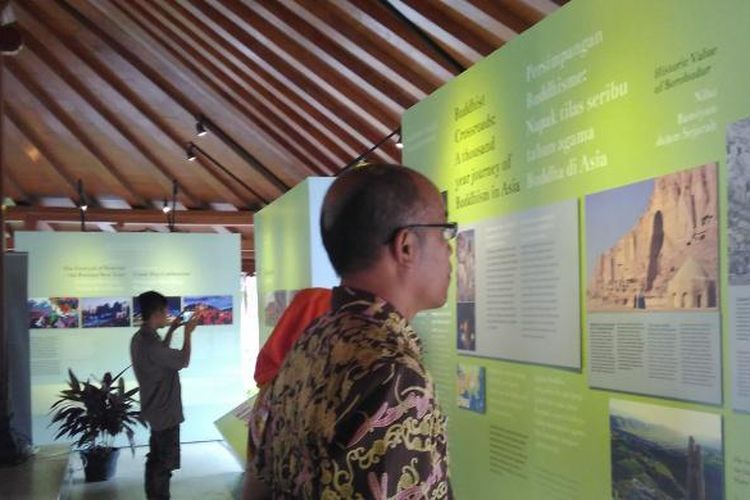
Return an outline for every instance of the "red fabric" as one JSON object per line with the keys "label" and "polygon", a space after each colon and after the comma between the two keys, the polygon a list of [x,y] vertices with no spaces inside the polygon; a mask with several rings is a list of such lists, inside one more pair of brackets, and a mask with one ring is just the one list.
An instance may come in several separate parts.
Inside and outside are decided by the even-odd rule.
{"label": "red fabric", "polygon": [[308,288],[298,292],[280,318],[270,336],[260,351],[256,365],[254,378],[257,385],[262,386],[271,381],[276,375],[286,355],[311,322],[330,310],[331,306],[332,290],[323,288]]}

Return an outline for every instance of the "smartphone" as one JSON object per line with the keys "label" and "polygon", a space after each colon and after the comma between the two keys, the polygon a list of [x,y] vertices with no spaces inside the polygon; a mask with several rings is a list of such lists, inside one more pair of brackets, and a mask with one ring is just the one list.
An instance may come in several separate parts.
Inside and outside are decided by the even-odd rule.
{"label": "smartphone", "polygon": [[180,319],[181,323],[185,323],[189,321],[193,315],[195,311],[186,311],[188,310],[184,311],[180,314]]}

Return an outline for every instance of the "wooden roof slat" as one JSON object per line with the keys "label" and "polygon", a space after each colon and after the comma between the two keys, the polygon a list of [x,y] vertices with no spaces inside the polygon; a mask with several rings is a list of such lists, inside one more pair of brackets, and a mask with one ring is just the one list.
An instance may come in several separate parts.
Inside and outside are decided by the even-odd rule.
{"label": "wooden roof slat", "polygon": [[307,10],[303,8],[290,9],[281,2],[267,3],[253,2],[252,7],[269,22],[283,27],[287,33],[298,35],[300,39],[308,46],[315,46],[316,50],[331,58],[336,59],[339,64],[356,73],[358,77],[366,81],[371,85],[386,93],[403,108],[407,108],[426,96],[426,93],[408,79],[392,70],[388,66],[369,56],[367,52],[355,47],[345,47],[330,36],[331,30],[325,30],[324,23],[316,23],[314,16],[301,17]]}
{"label": "wooden roof slat", "polygon": [[[344,149],[347,158],[353,158],[372,144],[372,139],[366,137],[358,130],[327,106],[309,93],[310,89],[299,85],[287,77],[274,66],[263,59],[262,55],[256,54],[253,47],[245,44],[238,40],[235,35],[242,36],[239,28],[232,27],[227,31],[192,6],[179,6],[192,23],[205,33],[212,33],[215,37],[214,42],[220,46],[223,53],[228,57],[234,59],[236,64],[244,68],[244,74],[258,84],[268,100],[278,99],[302,116],[302,121],[315,130],[319,130]],[[378,155],[384,161],[396,161],[397,156],[379,150]]]}
{"label": "wooden roof slat", "polygon": [[[27,49],[37,54],[40,59],[62,79],[98,113],[116,129],[132,146],[138,154],[142,155],[148,160],[147,165],[151,166],[155,175],[153,182],[161,181],[160,184],[167,193],[171,190],[171,184],[173,179],[179,178],[180,171],[168,166],[152,153],[151,149],[132,132],[120,117],[114,112],[91,91],[85,86],[84,82],[80,79],[58,59],[55,55],[36,39],[32,33],[27,33],[25,39]],[[187,186],[183,185],[179,195],[187,198],[187,205],[200,206],[204,202]]]}
{"label": "wooden roof slat", "polygon": [[[325,155],[322,148],[316,146],[305,138],[291,137],[289,133],[299,136],[301,131],[295,128],[290,122],[281,117],[262,100],[257,99],[248,91],[246,82],[237,77],[223,62],[224,56],[209,44],[198,43],[185,26],[170,13],[154,2],[148,3],[152,12],[148,12],[137,3],[131,2],[127,4],[131,16],[136,9],[142,17],[141,27],[153,37],[160,40],[166,50],[205,82],[207,86],[212,87],[258,124],[264,124],[266,132],[280,144],[295,154],[302,164],[309,168],[309,173],[316,175],[329,175],[330,158]],[[154,28],[147,28],[142,22],[149,22]],[[115,2],[121,9],[125,8],[122,3]],[[160,36],[161,32],[168,33],[168,37]]]}
{"label": "wooden roof slat", "polygon": [[129,201],[133,204],[147,204],[146,200],[136,191],[129,180],[122,174],[114,163],[104,151],[76,121],[69,112],[64,109],[53,96],[33,79],[30,74],[13,59],[8,59],[7,68],[20,83],[55,116],[58,121],[63,124],[66,128],[99,162],[120,184],[130,196]]}
{"label": "wooden roof slat", "polygon": [[[16,104],[11,104],[11,101],[5,101],[5,114],[8,119],[29,142],[34,145],[47,160],[57,173],[68,188],[68,192],[74,196],[78,196],[78,186],[76,182],[78,178],[66,160],[62,158],[48,145],[48,141],[43,138],[41,134],[37,133],[16,108]],[[94,195],[90,188],[84,188],[84,193],[87,198],[93,198]]]}
{"label": "wooden roof slat", "polygon": [[[540,9],[536,8],[527,0],[471,0],[470,3],[463,0],[459,0],[461,4],[465,3],[473,9],[478,9],[516,32],[521,33],[546,16]],[[460,6],[456,9],[464,10],[464,7]],[[552,6],[552,10],[556,10],[557,6]]]}
{"label": "wooden roof slat", "polygon": [[397,118],[414,103],[414,99],[397,86],[336,46],[324,37],[316,37],[314,33],[303,33],[305,23],[300,23],[293,17],[282,18],[283,9],[274,9],[274,4],[255,1],[243,9],[235,11],[240,15],[252,12],[255,16],[242,16],[245,20],[267,36],[285,53],[291,58],[305,63],[307,68],[347,94],[353,101],[363,103],[366,109],[386,108]]}
{"label": "wooden roof slat", "polygon": [[[2,194],[11,198],[15,202],[22,201],[28,203],[34,201],[19,185],[18,181],[9,169],[5,168],[3,172],[4,183],[3,190],[6,191]],[[0,201],[4,202],[4,199]]]}
{"label": "wooden roof slat", "polygon": [[[433,50],[436,56],[451,62],[461,72],[481,59],[483,55],[440,25],[405,3],[398,0],[391,0],[383,2],[396,18],[408,29],[414,32],[428,43],[434,45]],[[427,10],[432,16],[440,19],[447,24],[450,22],[444,19],[445,15],[440,11]],[[480,43],[478,38],[474,37],[475,43]]]}
{"label": "wooden roof slat", "polygon": [[[157,52],[143,40],[149,38],[118,11],[110,10],[105,13],[101,9],[108,6],[101,4],[91,4],[83,0],[76,1],[75,7],[67,0],[55,0],[58,4],[82,26],[101,39],[110,48],[164,92],[173,101],[195,118],[203,112],[197,103],[205,103],[204,107],[217,113],[227,128],[242,130],[252,129],[252,124],[232,113],[231,108],[194,81],[187,79],[183,73],[177,69],[173,62]],[[260,154],[261,165],[251,165],[259,175],[255,183],[270,174],[265,165],[273,157],[271,164],[291,167],[277,172],[287,185],[293,185],[301,178],[301,174],[291,168],[294,164],[285,152],[276,146],[271,139],[267,139],[261,134],[257,134],[257,140],[263,139],[263,150],[254,150]],[[281,192],[272,186],[268,186],[264,188],[264,194],[276,196]]]}
{"label": "wooden roof slat", "polygon": [[466,2],[455,1],[450,3],[444,2],[437,2],[429,4],[416,0],[403,0],[394,5],[398,8],[399,4],[406,5],[434,23],[464,43],[483,56],[487,56],[518,33],[496,21],[490,30],[486,29],[483,25],[475,24],[474,19],[481,16],[468,17],[465,13],[471,13],[471,5]]}
{"label": "wooden roof slat", "polygon": [[389,11],[382,1],[362,0],[349,0],[345,2],[332,2],[339,9],[352,21],[365,29],[369,36],[370,43],[375,43],[384,48],[389,57],[398,57],[402,58],[415,67],[422,67],[436,76],[440,79],[436,88],[454,77],[457,73],[452,65],[437,55],[432,47],[416,33],[411,30]]}
{"label": "wooden roof slat", "polygon": [[[331,96],[361,122],[367,123],[376,129],[381,137],[394,128],[390,124],[397,122],[404,108],[393,102],[390,98],[378,99],[366,91],[361,90],[349,80],[334,77],[331,66],[322,64],[316,54],[297,42],[261,17],[253,10],[238,2],[222,2],[218,0],[206,0],[213,8],[253,37],[257,44],[263,44],[277,60],[283,62],[285,67],[294,69],[293,74],[302,81],[316,86],[328,95]],[[373,111],[379,111],[380,115],[374,115]]]}
{"label": "wooden roof slat", "polygon": [[[321,88],[315,80],[311,79],[299,72],[295,65],[289,63],[256,39],[257,31],[249,27],[242,28],[234,21],[239,21],[236,15],[231,15],[228,19],[223,13],[204,3],[189,6],[195,9],[221,31],[229,35],[233,44],[245,53],[247,46],[265,62],[266,68],[272,67],[277,75],[281,75],[296,86],[305,89],[306,93],[312,97],[311,102],[342,120],[344,127],[353,130],[365,137],[363,144],[364,149],[377,142],[387,133],[382,125],[375,127],[368,121],[362,121],[361,116],[353,111],[346,105]],[[399,153],[395,149],[390,151],[386,149],[382,153],[396,159]]]}
{"label": "wooden roof slat", "polygon": [[324,117],[314,111],[310,113],[313,109],[305,100],[286,97],[284,93],[279,92],[278,83],[272,84],[268,82],[270,75],[258,66],[250,67],[245,57],[233,46],[209,28],[191,12],[177,4],[170,4],[176,15],[182,19],[184,25],[188,26],[192,35],[200,38],[202,44],[206,45],[206,50],[212,50],[234,77],[245,84],[246,91],[252,94],[257,101],[265,102],[284,123],[293,128],[296,133],[304,136],[314,149],[321,148],[328,157],[326,168],[326,176],[337,169],[330,167],[342,165],[355,152],[344,142],[348,137],[342,138],[340,129],[335,133],[330,132],[331,127]]}
{"label": "wooden roof slat", "polygon": [[[43,40],[48,47],[64,47],[87,66],[123,99],[141,114],[142,118],[135,118],[140,122],[143,117],[154,126],[163,136],[153,137],[162,143],[171,144],[174,148],[172,155],[175,160],[182,160],[185,155],[185,145],[188,141],[166,120],[146,100],[123,81],[122,77],[101,62],[90,46],[86,46],[74,37],[67,35],[61,31],[60,23],[54,23],[43,9],[36,9],[31,2],[23,4],[29,10],[35,21],[42,24],[52,34],[46,37],[43,31],[37,27],[35,31]],[[246,204],[260,200],[257,194],[251,194],[252,198],[248,200],[247,192],[237,189],[236,185],[228,181],[215,173],[215,167],[209,165],[200,157],[196,162],[189,165],[198,164],[203,167],[194,169],[202,177],[199,182],[208,182],[217,192],[221,192],[218,188],[229,191],[228,195],[233,197],[233,203]],[[190,184],[189,180],[182,175],[175,176],[182,187]],[[178,172],[188,172],[183,163]],[[23,14],[23,9],[17,9]]]}

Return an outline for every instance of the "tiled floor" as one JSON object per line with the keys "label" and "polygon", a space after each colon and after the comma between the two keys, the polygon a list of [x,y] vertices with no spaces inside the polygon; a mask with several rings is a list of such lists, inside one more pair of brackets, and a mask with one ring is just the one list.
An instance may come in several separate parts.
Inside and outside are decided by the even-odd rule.
{"label": "tiled floor", "polygon": [[[238,498],[242,482],[242,468],[236,459],[223,442],[213,440],[212,442],[190,443],[181,445],[181,470],[174,472],[171,482],[171,493],[173,499],[229,500]],[[144,499],[143,480],[145,457],[148,447],[138,447],[133,457],[128,449],[121,450],[115,477],[109,481],[96,483],[85,483],[81,462],[77,457],[72,462],[74,469],[72,480],[61,498],[72,500],[117,500]]]}

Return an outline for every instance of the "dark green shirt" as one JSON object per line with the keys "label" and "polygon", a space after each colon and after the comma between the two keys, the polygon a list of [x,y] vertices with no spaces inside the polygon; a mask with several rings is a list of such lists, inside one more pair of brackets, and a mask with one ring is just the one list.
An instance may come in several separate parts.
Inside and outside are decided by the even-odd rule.
{"label": "dark green shirt", "polygon": [[140,388],[141,416],[150,426],[152,430],[163,430],[177,425],[184,421],[181,397],[181,387],[178,371],[186,365],[187,360],[184,351],[171,348],[165,345],[155,330],[144,325],[132,338],[130,347],[132,364]]}

